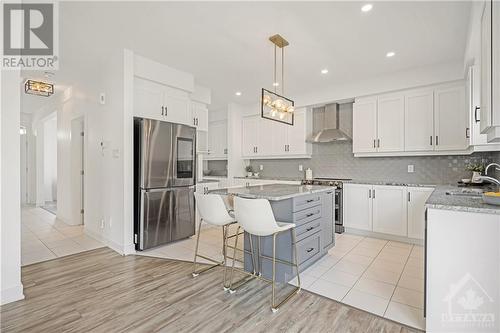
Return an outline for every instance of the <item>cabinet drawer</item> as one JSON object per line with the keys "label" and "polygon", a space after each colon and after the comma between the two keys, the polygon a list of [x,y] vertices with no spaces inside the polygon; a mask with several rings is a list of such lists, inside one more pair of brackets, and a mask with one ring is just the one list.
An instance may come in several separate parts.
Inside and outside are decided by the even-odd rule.
{"label": "cabinet drawer", "polygon": [[319,194],[313,194],[311,195],[306,195],[298,197],[293,200],[293,211],[296,212],[312,207],[316,206],[321,204],[321,195]]}
{"label": "cabinet drawer", "polygon": [[306,223],[305,223],[297,227],[296,228],[297,241],[299,241],[321,230],[321,219],[317,219],[310,222]]}
{"label": "cabinet drawer", "polygon": [[320,233],[315,234],[302,240],[297,242],[297,250],[299,266],[305,262],[309,259],[320,253]]}
{"label": "cabinet drawer", "polygon": [[296,225],[297,227],[301,225],[320,218],[322,215],[322,206],[316,206],[311,208],[300,211],[299,212],[293,213],[293,221]]}

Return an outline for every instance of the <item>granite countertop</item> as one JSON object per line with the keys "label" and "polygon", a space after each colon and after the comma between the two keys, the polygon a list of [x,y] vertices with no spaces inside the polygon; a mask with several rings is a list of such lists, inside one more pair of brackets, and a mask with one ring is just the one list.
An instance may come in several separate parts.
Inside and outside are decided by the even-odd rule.
{"label": "granite countertop", "polygon": [[434,184],[424,184],[420,183],[402,182],[380,181],[359,180],[353,179],[354,180],[349,180],[343,181],[343,183],[358,184],[376,185],[389,186],[399,186],[418,187],[434,187],[438,185]]}
{"label": "granite countertop", "polygon": [[240,176],[236,176],[233,178],[238,179],[248,179],[255,180],[270,180],[289,181],[299,181],[299,182],[303,180],[303,178],[295,177],[278,177],[280,176],[273,177],[261,176],[257,177],[251,176],[253,177]]}
{"label": "granite countertop", "polygon": [[488,191],[492,190],[491,187],[474,188],[453,186],[446,186],[437,186],[426,202],[426,208],[449,210],[467,212],[493,214],[500,214],[500,206],[497,206],[484,203],[481,196],[477,196],[451,195],[446,193],[453,193],[454,191],[471,190]]}
{"label": "granite countertop", "polygon": [[204,183],[209,183],[220,182],[220,180],[218,179],[207,179],[205,178],[201,180],[197,180],[198,185],[199,184]]}
{"label": "granite countertop", "polygon": [[288,199],[304,195],[327,191],[334,189],[336,187],[329,186],[307,185],[293,185],[271,184],[269,185],[261,185],[244,187],[211,190],[208,192],[212,194],[227,195],[236,195],[244,198],[261,199],[266,199],[272,201],[276,201]]}

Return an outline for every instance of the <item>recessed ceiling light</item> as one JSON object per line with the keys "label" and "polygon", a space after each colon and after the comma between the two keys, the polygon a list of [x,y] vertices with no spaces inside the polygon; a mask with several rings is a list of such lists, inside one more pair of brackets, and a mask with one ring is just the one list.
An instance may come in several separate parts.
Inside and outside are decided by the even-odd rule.
{"label": "recessed ceiling light", "polygon": [[395,52],[391,51],[387,53],[386,56],[387,57],[391,57],[395,56]]}
{"label": "recessed ceiling light", "polygon": [[327,74],[328,73],[328,69],[322,69],[321,72],[321,74]]}
{"label": "recessed ceiling light", "polygon": [[366,4],[362,6],[361,9],[364,12],[369,12],[371,9],[372,11],[373,5],[371,4]]}
{"label": "recessed ceiling light", "polygon": [[277,87],[275,86],[279,86],[279,82],[275,82],[274,81],[273,86]]}
{"label": "recessed ceiling light", "polygon": [[238,91],[234,94],[237,96],[241,96],[242,94],[242,92]]}

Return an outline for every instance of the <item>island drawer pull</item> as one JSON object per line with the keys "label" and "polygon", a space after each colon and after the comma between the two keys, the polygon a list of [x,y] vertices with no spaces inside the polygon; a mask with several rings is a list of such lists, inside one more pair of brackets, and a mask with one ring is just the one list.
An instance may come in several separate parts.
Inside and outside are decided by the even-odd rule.
{"label": "island drawer pull", "polygon": [[314,199],[309,199],[305,202],[309,203],[314,201]]}
{"label": "island drawer pull", "polygon": [[306,229],[306,232],[310,231],[314,229],[314,227],[310,227]]}
{"label": "island drawer pull", "polygon": [[305,252],[309,252],[308,253],[314,250],[314,248],[309,248],[305,250],[307,251]]}
{"label": "island drawer pull", "polygon": [[310,213],[306,215],[306,217],[310,217],[316,214],[312,213]]}

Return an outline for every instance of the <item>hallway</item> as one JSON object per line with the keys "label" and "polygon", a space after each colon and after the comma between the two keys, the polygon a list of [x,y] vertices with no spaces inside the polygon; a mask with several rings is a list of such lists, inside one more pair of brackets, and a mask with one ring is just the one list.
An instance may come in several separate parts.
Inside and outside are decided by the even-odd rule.
{"label": "hallway", "polygon": [[103,244],[91,237],[84,234],[83,225],[71,226],[57,219],[56,216],[41,208],[32,206],[23,206],[21,213],[21,262],[23,266],[52,259],[103,247]]}

